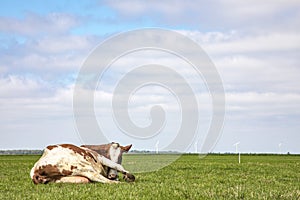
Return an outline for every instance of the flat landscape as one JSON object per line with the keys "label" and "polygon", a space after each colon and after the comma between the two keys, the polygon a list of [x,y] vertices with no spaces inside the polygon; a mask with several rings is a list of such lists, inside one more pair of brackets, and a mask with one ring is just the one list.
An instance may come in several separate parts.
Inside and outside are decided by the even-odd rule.
{"label": "flat landscape", "polygon": [[[88,184],[58,184],[34,185],[29,176],[30,169],[40,156],[27,155],[21,156],[0,156],[1,173],[0,174],[0,199],[52,199],[151,199],[290,199],[300,199],[300,155],[242,155],[240,165],[236,155],[209,155],[200,159],[198,155],[189,154],[185,154],[169,165],[156,171],[150,172],[135,173],[136,177],[136,182],[132,183],[126,183],[121,179],[122,184],[115,184],[111,185],[98,183]],[[138,168],[141,163],[146,164],[157,161],[164,158],[168,159],[170,155],[137,155],[129,154],[123,156],[123,164],[126,168],[131,169]]]}

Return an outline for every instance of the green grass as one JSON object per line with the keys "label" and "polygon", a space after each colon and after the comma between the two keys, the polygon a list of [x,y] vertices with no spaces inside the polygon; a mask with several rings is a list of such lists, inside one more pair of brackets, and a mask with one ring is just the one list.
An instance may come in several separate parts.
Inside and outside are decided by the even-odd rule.
{"label": "green grass", "polygon": [[[0,199],[56,199],[54,200],[63,199],[290,199],[300,199],[300,156],[284,155],[242,155],[242,164],[237,164],[237,156],[233,155],[209,155],[201,159],[196,155],[183,155],[176,161],[164,168],[153,172],[136,173],[136,182],[132,183],[124,183],[111,185],[98,183],[88,184],[58,184],[34,185],[29,176],[29,171],[39,156],[0,156],[1,173],[0,174]],[[168,159],[171,156],[165,155],[125,155],[123,162],[125,168],[138,168],[141,159],[143,164],[152,164],[164,158]]]}

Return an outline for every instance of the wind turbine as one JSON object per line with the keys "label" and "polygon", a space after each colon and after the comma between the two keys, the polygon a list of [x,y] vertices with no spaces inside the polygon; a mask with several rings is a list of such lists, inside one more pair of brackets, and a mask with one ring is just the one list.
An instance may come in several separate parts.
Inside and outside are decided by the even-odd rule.
{"label": "wind turbine", "polygon": [[239,165],[241,161],[240,156],[240,152],[238,150],[238,146],[240,143],[241,142],[236,142],[233,146],[237,147],[236,148],[236,154],[238,154],[238,159]]}
{"label": "wind turbine", "polygon": [[236,147],[236,153],[238,153],[238,146],[240,143],[241,142],[237,142],[234,144],[232,145]]}
{"label": "wind turbine", "polygon": [[159,141],[160,140],[158,140],[155,145],[156,153],[157,155],[159,151],[158,149]]}
{"label": "wind turbine", "polygon": [[282,153],[281,149],[282,143],[279,143],[278,146],[279,150],[279,154],[283,154]]}
{"label": "wind turbine", "polygon": [[197,145],[198,147],[198,142],[197,140],[194,144],[195,153],[198,153],[198,148]]}

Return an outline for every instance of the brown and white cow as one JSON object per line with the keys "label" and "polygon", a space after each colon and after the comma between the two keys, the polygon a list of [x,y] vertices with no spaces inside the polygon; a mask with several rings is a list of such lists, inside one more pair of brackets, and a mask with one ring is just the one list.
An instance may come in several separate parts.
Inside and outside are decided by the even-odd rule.
{"label": "brown and white cow", "polygon": [[70,144],[64,144],[47,146],[42,156],[35,164],[30,173],[31,178],[35,184],[41,183],[58,182],[81,183],[95,182],[108,183],[118,183],[117,178],[117,173],[118,171],[124,174],[124,178],[127,182],[131,182],[135,180],[135,177],[127,171],[120,165],[123,152],[127,152],[131,148],[131,144],[125,147],[121,146],[117,143],[112,143],[105,145],[84,145],[80,147]]}

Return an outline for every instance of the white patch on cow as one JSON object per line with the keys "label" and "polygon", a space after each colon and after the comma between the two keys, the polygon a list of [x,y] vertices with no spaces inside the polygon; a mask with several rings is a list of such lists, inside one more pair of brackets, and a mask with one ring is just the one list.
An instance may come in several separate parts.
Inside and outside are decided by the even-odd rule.
{"label": "white patch on cow", "polygon": [[116,163],[118,163],[118,160],[121,153],[121,148],[119,148],[118,144],[112,144],[109,150],[110,160]]}
{"label": "white patch on cow", "polygon": [[[118,163],[119,159],[119,157],[121,154],[121,149],[117,143],[113,143],[110,148],[109,151],[110,160],[115,163]],[[111,178],[116,176],[117,178],[118,174],[117,170],[113,169],[110,169],[108,173],[108,178]]]}

